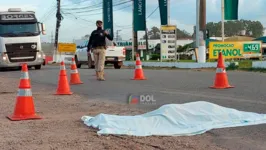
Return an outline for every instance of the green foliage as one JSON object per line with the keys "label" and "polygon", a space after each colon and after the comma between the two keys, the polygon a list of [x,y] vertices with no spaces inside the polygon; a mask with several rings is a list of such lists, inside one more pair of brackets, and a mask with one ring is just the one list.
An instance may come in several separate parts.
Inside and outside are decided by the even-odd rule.
{"label": "green foliage", "polygon": [[192,56],[191,55],[187,55],[184,54],[180,55],[179,54],[179,59],[182,60],[192,60]]}
{"label": "green foliage", "polygon": [[227,66],[226,70],[237,70],[238,68],[238,67],[235,63],[231,63]]}
{"label": "green foliage", "polygon": [[[160,39],[160,29],[159,28],[154,26],[155,27],[150,28],[152,29],[148,31],[148,35],[150,35],[150,39]],[[143,38],[144,38],[145,40],[146,36],[145,34]]]}
{"label": "green foliage", "polygon": [[[149,37],[151,37],[148,39],[160,39],[160,30],[159,28],[154,26],[154,27],[151,28],[148,32]],[[176,32],[177,38],[177,39],[184,38],[189,38],[193,37],[186,31],[184,30],[181,30],[177,28],[177,34]],[[146,37],[146,33],[143,37],[144,40]]]}
{"label": "green foliage", "polygon": [[176,32],[177,39],[187,38],[191,38],[192,37],[187,31],[183,30],[181,32],[181,30],[177,28],[177,34]]}
{"label": "green foliage", "polygon": [[156,60],[160,59],[160,54],[152,54],[151,56],[151,60]]}
{"label": "green foliage", "polygon": [[188,49],[193,47],[193,44],[189,43],[191,44],[185,44],[187,45],[177,47],[177,52],[186,52]]}
{"label": "green foliage", "polygon": [[242,68],[241,70],[247,71],[256,72],[266,73],[266,69],[264,68]]}
{"label": "green foliage", "polygon": [[[225,22],[225,36],[229,37],[239,35],[241,30],[246,30],[246,36],[251,36],[255,38],[257,38],[263,36],[263,26],[261,22],[257,21],[246,20],[240,19],[242,20],[233,21],[229,21]],[[221,37],[221,22],[216,23],[212,22],[210,22],[206,24],[206,28],[210,30],[209,31],[210,36]]]}

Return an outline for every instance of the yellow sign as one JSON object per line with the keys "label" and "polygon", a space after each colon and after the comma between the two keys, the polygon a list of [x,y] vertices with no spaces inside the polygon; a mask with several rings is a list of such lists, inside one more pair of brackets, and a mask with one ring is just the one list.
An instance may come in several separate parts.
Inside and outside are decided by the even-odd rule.
{"label": "yellow sign", "polygon": [[212,59],[218,59],[218,56],[221,51],[225,59],[242,58],[252,58],[261,57],[262,55],[262,45],[261,41],[241,41],[237,42],[210,42],[209,47],[209,58]]}
{"label": "yellow sign", "polygon": [[174,25],[168,25],[164,26],[165,25],[161,26],[161,59],[167,60],[168,59],[176,59],[176,26]]}
{"label": "yellow sign", "polygon": [[174,31],[176,30],[176,26],[174,25],[162,25],[161,28],[161,30],[173,30],[171,31],[175,30]]}
{"label": "yellow sign", "polygon": [[72,53],[76,52],[76,44],[74,43],[59,43],[58,46],[58,52],[68,52]]}

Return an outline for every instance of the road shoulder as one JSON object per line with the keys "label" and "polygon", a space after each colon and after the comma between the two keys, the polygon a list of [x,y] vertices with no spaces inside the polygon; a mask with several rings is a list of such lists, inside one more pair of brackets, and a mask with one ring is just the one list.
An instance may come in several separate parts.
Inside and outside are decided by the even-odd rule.
{"label": "road shoulder", "polygon": [[40,120],[33,120],[13,122],[4,117],[8,115],[12,114],[15,105],[19,79],[15,80],[14,79],[0,76],[0,108],[1,112],[0,125],[1,129],[0,133],[1,137],[0,147],[4,149],[76,149],[85,149],[89,147],[96,149],[161,149],[192,149],[203,150],[207,149],[218,150],[222,149],[211,142],[213,138],[211,134],[208,133],[201,135],[189,137],[141,137],[119,136],[110,135],[108,136],[99,136],[96,129],[89,128],[83,124],[80,118],[84,115],[94,116],[100,113],[104,113],[122,115],[134,115],[144,113],[143,111],[133,108],[128,105],[117,104],[115,103],[100,102],[94,99],[74,94],[70,96],[59,96],[53,95],[55,91],[49,87],[37,84],[32,85],[33,96],[35,105],[36,113],[44,118]]}

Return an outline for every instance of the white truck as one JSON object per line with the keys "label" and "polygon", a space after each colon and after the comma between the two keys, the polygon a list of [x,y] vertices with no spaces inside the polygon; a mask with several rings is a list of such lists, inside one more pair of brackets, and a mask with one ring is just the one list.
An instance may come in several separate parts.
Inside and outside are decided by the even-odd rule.
{"label": "white truck", "polygon": [[35,15],[35,12],[31,11],[23,11],[19,8],[11,8],[6,11],[0,11],[0,69],[12,67],[20,67],[22,63],[27,63],[29,67],[35,67],[35,69],[41,69],[41,65],[45,65],[45,55],[41,48],[41,44],[40,35],[41,33],[45,35],[45,27],[43,23],[39,23]]}
{"label": "white truck", "polygon": [[[123,61],[125,61],[126,54],[126,50],[125,47],[119,47],[114,45],[116,45],[113,41],[111,45],[109,41],[108,44],[112,46],[107,46],[106,52],[106,56],[105,65],[109,64],[113,64],[114,68],[116,69],[120,69],[123,64]],[[82,64],[87,64],[88,66],[88,68],[93,68],[95,67],[94,63],[94,59],[93,54],[91,51],[88,56],[87,51],[87,47],[88,41],[84,41],[80,44],[77,44],[77,48],[75,56],[75,60],[78,68],[80,68]]]}

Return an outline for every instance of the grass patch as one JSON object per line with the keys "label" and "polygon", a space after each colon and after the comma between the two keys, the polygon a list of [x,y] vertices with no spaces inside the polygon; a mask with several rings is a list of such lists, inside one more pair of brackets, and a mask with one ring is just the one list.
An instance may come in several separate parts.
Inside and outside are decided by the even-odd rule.
{"label": "grass patch", "polygon": [[[194,69],[190,68],[179,68],[174,66],[170,67],[156,67],[146,66],[142,66],[143,69],[154,70],[197,70],[199,71],[204,70],[211,71],[217,69],[215,68],[192,68]],[[226,71],[240,71],[255,72],[266,73],[266,68],[239,68],[239,66],[235,65],[233,63],[231,64],[230,65],[226,67]],[[130,66],[126,68],[134,69],[135,66]]]}
{"label": "grass patch", "polygon": [[240,70],[252,72],[257,72],[266,73],[266,68],[240,68],[242,69],[238,69]]}
{"label": "grass patch", "polygon": [[226,70],[238,70],[239,69],[239,65],[238,67],[235,63],[230,63],[226,68]]}
{"label": "grass patch", "polygon": [[[167,60],[161,62],[188,62],[194,63],[197,61],[193,60],[181,60],[177,61],[179,60],[176,61]],[[160,63],[161,61],[155,60],[141,60],[141,62],[156,62]],[[131,60],[130,60],[126,60],[130,62],[136,62]]]}
{"label": "grass patch", "polygon": [[246,60],[244,61],[239,62],[239,65],[236,65],[236,63],[231,63],[227,66],[226,70],[237,70],[242,71],[257,72],[266,73],[266,68],[252,68],[252,61]]}

